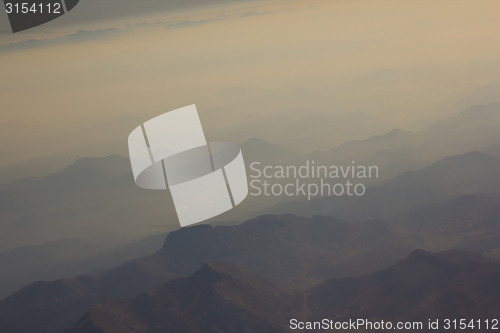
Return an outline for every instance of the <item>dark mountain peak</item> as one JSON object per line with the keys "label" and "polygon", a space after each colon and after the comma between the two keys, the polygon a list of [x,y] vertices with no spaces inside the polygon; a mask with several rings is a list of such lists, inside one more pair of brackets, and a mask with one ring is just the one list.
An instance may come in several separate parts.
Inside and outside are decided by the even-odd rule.
{"label": "dark mountain peak", "polygon": [[168,234],[166,238],[163,246],[159,253],[165,254],[177,247],[184,247],[187,242],[206,243],[212,240],[218,240],[218,237],[216,229],[210,225],[204,224],[190,227],[182,228]]}
{"label": "dark mountain peak", "polygon": [[[89,310],[73,328],[66,331],[68,333],[104,332],[108,333],[145,331],[152,332],[242,332],[251,330],[257,332],[280,332],[276,324],[288,322],[285,314],[292,306],[292,295],[283,292],[256,274],[246,269],[226,263],[214,262],[203,266],[191,276],[171,281],[145,294],[131,299],[110,301],[98,305]],[[125,316],[117,314],[126,312]]]}
{"label": "dark mountain peak", "polygon": [[[243,270],[243,268],[223,262],[211,262],[207,263],[204,263],[200,269],[194,274],[197,274],[204,278],[205,277],[212,277],[216,280],[220,279],[222,276],[227,275],[231,276],[234,273],[239,270]],[[209,278],[205,280],[210,280]]]}
{"label": "dark mountain peak", "polygon": [[166,239],[162,248],[157,254],[165,257],[172,266],[177,268],[179,274],[186,274],[192,272],[205,262],[221,259],[227,257],[231,252],[225,240],[220,234],[218,229],[208,225],[200,225],[187,228],[182,228],[169,234]]}
{"label": "dark mountain peak", "polygon": [[186,305],[192,302],[203,302],[202,298],[207,297],[212,298],[214,297],[237,303],[241,302],[240,298],[250,294],[268,297],[287,294],[287,293],[256,273],[239,265],[232,264],[224,262],[212,262],[204,263],[199,269],[189,276],[172,280],[149,292],[147,297],[160,298],[166,295],[173,296],[183,304]]}
{"label": "dark mountain peak", "polygon": [[213,288],[215,291],[225,293],[231,291],[237,292],[240,288],[252,289],[264,294],[275,294],[279,288],[252,271],[239,265],[230,264],[225,262],[211,262],[203,264],[201,268],[191,276],[187,278],[184,281],[190,284],[207,288],[205,287]]}
{"label": "dark mountain peak", "polygon": [[233,279],[234,274],[238,275],[237,272],[240,268],[227,263],[221,262],[211,262],[202,264],[201,268],[188,278],[193,279],[203,283],[203,284],[210,285],[220,281],[224,279]]}

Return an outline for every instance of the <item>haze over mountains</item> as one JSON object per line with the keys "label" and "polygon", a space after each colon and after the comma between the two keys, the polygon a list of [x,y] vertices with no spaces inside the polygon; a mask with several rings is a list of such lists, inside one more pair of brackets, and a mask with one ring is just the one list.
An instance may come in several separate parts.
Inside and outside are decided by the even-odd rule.
{"label": "haze over mountains", "polygon": [[[500,84],[499,2],[495,0],[428,2],[417,1],[230,0],[87,0],[59,19],[21,34],[11,34],[7,20],[0,19],[0,52],[2,59],[0,145],[0,333],[42,333],[287,332],[290,318],[306,321],[328,318],[339,320],[362,318],[388,321],[498,318],[500,299]],[[363,197],[249,196],[239,206],[202,224],[180,229],[169,191],[144,191],[134,184],[127,155],[127,137],[132,129],[157,115],[196,102],[207,140],[240,143],[247,167],[256,160],[263,165],[300,166],[309,161],[325,166],[376,165],[379,178],[365,179],[366,193]],[[275,180],[279,185],[305,179],[294,176]],[[339,178],[327,177],[334,184]]]}
{"label": "haze over mountains", "polygon": [[[58,332],[73,325],[88,308],[112,298],[135,297],[177,277],[193,274],[206,262],[220,261],[245,267],[281,288],[304,290],[329,278],[359,276],[388,266],[417,248],[438,251],[455,248],[481,253],[493,259],[500,258],[498,216],[500,185],[499,135],[491,133],[496,126],[500,127],[499,104],[469,108],[457,116],[417,133],[394,130],[384,135],[347,143],[330,151],[302,155],[255,138],[242,144],[246,165],[256,160],[265,165],[293,165],[312,158],[319,163],[343,164],[353,160],[381,162],[380,169],[384,179],[368,187],[366,195],[358,198],[320,198],[309,201],[298,201],[294,198],[249,198],[237,209],[223,216],[226,222],[213,220],[213,224],[232,224],[246,217],[256,216],[266,212],[298,215],[262,216],[238,226],[217,227],[201,226],[179,230],[169,235],[161,250],[150,256],[113,268],[124,261],[155,252],[164,234],[129,246],[124,245],[144,237],[176,229],[176,215],[167,192],[145,191],[136,187],[132,178],[128,159],[117,155],[101,158],[82,158],[64,169],[39,178],[29,177],[0,185],[1,246],[0,261],[5,272],[1,279],[0,296],[6,296],[23,285],[39,279],[50,279],[89,272],[108,271],[95,277],[83,276],[51,282],[38,282],[22,289],[0,302],[0,330],[15,327],[17,332]],[[99,311],[92,310],[74,329],[79,332],[106,321]],[[274,324],[278,319],[257,319],[254,309],[239,309],[234,316],[250,311],[264,332],[282,329]],[[278,297],[293,313],[295,300],[288,291]],[[461,144],[459,138],[468,136],[474,138]],[[448,150],[460,155],[447,156]],[[161,325],[173,325],[170,319]],[[430,166],[419,167],[435,160]]]}
{"label": "haze over mountains", "polygon": [[168,224],[169,218],[174,226],[177,220],[173,206],[166,206],[170,196],[167,192],[143,191],[136,186],[130,173],[129,159],[115,155],[104,158],[84,158],[79,160],[62,170],[40,178],[31,177],[0,185],[0,263],[4,272],[0,277],[0,297],[3,297],[24,285],[39,279],[51,279],[109,268],[135,256],[141,256],[156,251],[154,239],[132,246],[128,246],[150,235],[163,235],[170,230]]}
{"label": "haze over mountains", "polygon": [[319,151],[309,154],[290,157],[284,165],[303,165],[306,160],[315,161],[316,165],[349,165],[354,161],[359,165],[376,165],[379,169],[379,179],[367,179],[364,183],[370,186],[363,197],[328,197],[304,202],[304,197],[283,197],[281,201],[295,201],[291,203],[278,203],[273,207],[244,216],[250,217],[263,212],[272,213],[291,213],[310,216],[316,214],[333,215],[351,220],[363,220],[373,218],[386,218],[391,215],[434,202],[443,202],[461,194],[479,192],[498,192],[499,180],[498,172],[500,152],[499,144],[500,140],[500,103],[469,107],[455,116],[437,123],[419,132],[408,132],[395,129],[381,136],[374,136],[364,140],[352,141],[328,151]]}
{"label": "haze over mountains", "polygon": [[[111,245],[120,243],[119,239],[127,240],[143,237],[158,231],[151,224],[161,224],[158,211],[167,212],[167,216],[163,215],[162,223],[168,218],[168,209],[158,206],[163,199],[168,200],[167,192],[144,191],[138,188],[130,175],[129,163],[125,158],[115,155],[100,159],[81,159],[63,170],[41,178],[26,178],[0,186],[0,212],[2,229],[1,248],[5,250],[18,246],[34,245],[65,238],[79,238],[97,240],[101,237],[107,237],[106,242]],[[148,226],[138,225],[136,221],[131,221],[133,214],[137,214],[147,220]],[[114,241],[111,235],[117,235]],[[171,209],[170,214],[176,214]],[[142,205],[142,209],[135,208]]]}
{"label": "haze over mountains", "polygon": [[433,163],[447,156],[463,154],[467,152],[478,150],[487,150],[490,145],[500,142],[500,134],[498,130],[500,123],[500,103],[491,103],[493,104],[471,106],[454,116],[440,121],[428,127],[416,132],[412,132],[395,129],[381,136],[373,136],[364,140],[350,141],[328,151],[315,152],[307,157],[323,163],[330,164],[350,163],[354,158],[359,164],[378,165],[382,171],[381,178],[386,179],[405,171],[416,170]]}
{"label": "haze over mountains", "polygon": [[[14,291],[24,284],[40,279],[48,279],[94,271],[105,267],[101,258],[114,249],[151,235],[158,235],[178,227],[177,220],[168,192],[140,190],[133,182],[128,159],[117,155],[104,158],[82,158],[64,169],[40,178],[30,177],[0,185],[0,224],[2,229],[0,235],[0,262],[7,272],[1,278],[0,297]],[[496,156],[500,156],[499,144],[500,136],[494,129],[500,126],[499,103],[469,108],[456,116],[415,134],[396,130],[385,135],[348,143],[330,151],[301,155],[258,139],[252,139],[242,144],[246,165],[256,160],[265,165],[292,165],[313,158],[319,163],[350,163],[352,159],[369,162],[373,156],[380,156],[384,162],[379,166],[382,177],[386,179],[369,187],[365,196],[360,198],[321,198],[309,201],[295,202],[301,198],[277,197],[249,197],[235,209],[211,222],[217,224],[231,224],[266,213],[291,213],[304,216],[325,215],[335,216],[350,221],[361,221],[373,219],[394,219],[397,215],[424,205],[448,201],[460,195],[480,192],[491,193],[500,192],[500,162]],[[473,152],[445,158],[419,170],[414,166],[445,155],[447,151],[460,152],[479,147],[494,156]],[[398,163],[404,161],[397,169],[417,169],[389,177],[395,170],[390,168]],[[127,255],[118,255],[116,260],[104,261],[113,266],[126,259]],[[142,256],[155,249],[145,246],[136,252]],[[431,144],[432,140],[440,141],[439,150]],[[420,151],[408,159],[408,152]],[[52,251],[56,243],[60,253]],[[13,251],[21,246],[26,248]]]}
{"label": "haze over mountains", "polygon": [[[314,160],[320,164],[350,164],[353,159],[360,164],[378,165],[382,171],[380,175],[382,179],[391,178],[402,172],[419,169],[447,156],[456,155],[476,150],[500,156],[500,135],[497,130],[500,125],[500,102],[491,104],[471,106],[452,117],[439,121],[428,127],[416,132],[412,132],[394,129],[382,135],[372,136],[363,140],[350,141],[326,151],[315,151],[308,154],[299,154],[275,144],[270,144],[261,139],[251,139],[241,144],[244,150],[247,161],[258,161],[271,164],[282,163],[300,163],[307,159]],[[0,177],[5,181],[34,175],[29,167],[45,170],[50,170],[46,174],[54,172],[63,167],[64,163],[57,161],[75,159],[75,156],[89,154],[99,156],[111,152],[121,155],[126,154],[126,147],[122,144],[114,143],[102,146],[95,144],[56,156],[52,156],[5,167]],[[125,125],[120,124],[120,128],[132,128],[134,123],[139,120],[126,118]],[[322,121],[323,124],[331,124],[331,121]],[[123,136],[128,133],[123,129]],[[46,175],[37,171],[40,176]],[[297,124],[302,123],[298,119]]]}
{"label": "haze over mountains", "polygon": [[117,155],[126,156],[127,152],[124,144],[118,142],[107,144],[88,144],[64,153],[34,158],[22,162],[0,166],[0,184],[8,183],[20,179],[27,177],[42,177],[61,170],[70,165],[84,156],[101,157],[106,157],[110,155]]}

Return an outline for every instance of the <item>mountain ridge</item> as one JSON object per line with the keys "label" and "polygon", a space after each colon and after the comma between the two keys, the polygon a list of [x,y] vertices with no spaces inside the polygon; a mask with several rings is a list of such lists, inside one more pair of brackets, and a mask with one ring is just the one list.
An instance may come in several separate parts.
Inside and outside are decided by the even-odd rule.
{"label": "mountain ridge", "polygon": [[[40,282],[27,286],[0,302],[0,332],[20,322],[26,325],[25,316],[36,304],[44,304],[45,314],[42,318],[36,316],[28,322],[42,332],[54,332],[75,323],[77,318],[88,308],[111,298],[129,298],[145,293],[175,278],[191,275],[207,262],[220,261],[232,265],[238,265],[256,273],[275,285],[296,290],[304,290],[329,278],[339,279],[366,274],[388,266],[422,245],[433,251],[442,250],[457,246],[471,251],[480,250],[489,256],[499,249],[498,242],[489,242],[487,248],[481,238],[492,236],[495,240],[500,231],[499,210],[500,194],[479,194],[460,197],[449,203],[422,210],[389,222],[372,220],[365,223],[353,223],[326,216],[307,218],[291,215],[269,215],[259,217],[237,226],[193,226],[169,234],[161,250],[151,256],[131,261],[97,277],[78,277],[78,293],[68,289],[65,280],[49,282]],[[436,242],[432,237],[442,237],[433,227],[439,221],[450,221],[444,224],[443,232],[449,234],[443,242]],[[56,289],[64,293],[51,295],[42,291]],[[61,298],[68,302],[63,311],[60,307]],[[401,225],[409,225],[408,229],[394,228],[397,223]],[[30,328],[26,328],[18,333],[31,333]],[[422,225],[417,221],[427,221]],[[476,238],[473,243],[469,237]],[[455,207],[464,207],[460,211]]]}
{"label": "mountain ridge", "polygon": [[[174,330],[180,332],[282,332],[289,331],[292,317],[304,321],[321,321],[324,317],[337,322],[358,318],[389,321],[404,320],[409,321],[433,319],[446,315],[451,317],[478,312],[471,309],[470,302],[476,300],[484,314],[477,318],[486,318],[500,308],[500,291],[493,292],[491,299],[485,299],[484,295],[496,289],[493,280],[500,278],[500,263],[486,260],[478,254],[453,250],[435,253],[422,250],[414,250],[405,258],[385,269],[361,276],[327,280],[304,292],[296,292],[283,290],[266,281],[251,271],[225,263],[204,264],[200,269],[188,277],[173,280],[150,292],[132,299],[111,301],[96,306],[86,312],[74,327],[64,333],[125,333],[137,331],[152,333]],[[163,315],[147,315],[153,310]],[[443,303],[447,305],[445,313],[440,308]],[[168,313],[162,311],[169,309]]]}

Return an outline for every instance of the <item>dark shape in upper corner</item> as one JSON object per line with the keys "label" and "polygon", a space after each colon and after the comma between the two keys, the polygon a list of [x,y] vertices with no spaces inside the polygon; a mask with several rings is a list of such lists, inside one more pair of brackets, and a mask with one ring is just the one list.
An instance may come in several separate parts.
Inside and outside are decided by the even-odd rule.
{"label": "dark shape in upper corner", "polygon": [[69,11],[73,9],[79,2],[79,0],[65,0],[66,8],[67,11]]}
{"label": "dark shape in upper corner", "polygon": [[[25,30],[38,26],[53,20],[65,14],[72,9],[78,4],[79,0],[28,0],[22,3],[12,0],[4,0],[4,4],[7,11],[9,3],[13,5],[11,13],[8,13],[9,20],[13,33],[19,32]],[[27,11],[23,13],[24,9]]]}

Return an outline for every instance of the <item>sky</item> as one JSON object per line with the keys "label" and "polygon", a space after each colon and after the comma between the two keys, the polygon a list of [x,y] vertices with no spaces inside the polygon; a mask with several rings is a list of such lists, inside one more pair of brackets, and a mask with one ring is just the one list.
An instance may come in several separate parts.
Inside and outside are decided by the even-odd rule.
{"label": "sky", "polygon": [[[364,138],[396,128],[415,130],[457,113],[472,104],[500,101],[500,45],[498,13],[500,4],[497,0],[437,0],[253,1],[232,3],[214,2],[211,7],[198,7],[194,0],[189,6],[163,8],[160,1],[128,1],[113,15],[104,10],[94,17],[91,9],[98,1],[82,1],[73,11],[50,24],[19,34],[12,34],[0,27],[0,165],[15,163],[32,158],[65,152],[86,145],[101,146],[112,143],[110,150],[125,151],[128,133],[142,122],[164,112],[187,105],[196,104],[208,139],[241,142],[253,137],[259,137],[300,152],[331,148],[348,140]],[[138,10],[146,4],[157,10]]]}

